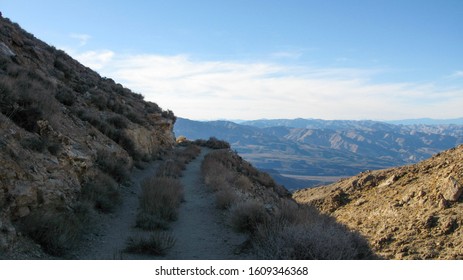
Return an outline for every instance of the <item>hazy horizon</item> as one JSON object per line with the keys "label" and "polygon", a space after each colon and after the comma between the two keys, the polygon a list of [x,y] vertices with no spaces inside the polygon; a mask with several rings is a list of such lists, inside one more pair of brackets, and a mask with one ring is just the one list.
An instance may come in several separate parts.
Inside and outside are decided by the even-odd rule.
{"label": "hazy horizon", "polygon": [[461,108],[463,104],[463,67],[460,62],[463,39],[461,35],[463,1],[450,0],[442,1],[303,1],[299,0],[279,1],[185,1],[63,1],[52,0],[34,1],[2,1],[2,13],[38,38],[65,51],[85,65],[129,88],[144,95],[146,100],[155,102],[164,109],[170,109],[178,116],[193,119],[277,119],[308,118],[354,120],[417,119],[421,118],[452,119],[461,117]]}

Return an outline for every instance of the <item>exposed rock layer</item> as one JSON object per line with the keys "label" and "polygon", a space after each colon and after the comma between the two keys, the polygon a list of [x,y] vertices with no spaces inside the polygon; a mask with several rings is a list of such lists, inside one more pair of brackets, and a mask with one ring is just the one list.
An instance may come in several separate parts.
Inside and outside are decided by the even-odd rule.
{"label": "exposed rock layer", "polygon": [[173,125],[176,117],[169,111],[164,111],[155,104],[144,100],[140,94],[136,94],[110,79],[100,77],[97,73],[86,67],[70,57],[66,53],[44,43],[22,29],[16,24],[0,16],[0,215],[0,249],[7,247],[11,240],[16,238],[15,222],[40,209],[70,209],[80,193],[82,182],[90,180],[104,169],[98,168],[102,161],[117,163],[122,169],[129,170],[135,161],[152,159],[157,157],[174,145]]}

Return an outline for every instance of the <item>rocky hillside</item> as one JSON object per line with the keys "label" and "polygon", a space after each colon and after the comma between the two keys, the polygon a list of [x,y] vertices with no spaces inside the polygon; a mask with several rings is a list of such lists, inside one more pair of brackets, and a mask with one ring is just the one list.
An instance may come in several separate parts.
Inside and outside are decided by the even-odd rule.
{"label": "rocky hillside", "polygon": [[351,178],[345,179],[331,185],[312,189],[307,189],[296,192],[293,196],[299,203],[307,203],[315,206],[320,210],[333,216],[340,222],[357,231],[367,238],[375,252],[388,259],[463,259],[463,145],[438,154],[429,159],[417,164],[384,170],[365,172]]}
{"label": "rocky hillside", "polygon": [[0,16],[0,230],[0,250],[7,248],[17,236],[17,225],[35,213],[55,211],[62,213],[76,211],[75,203],[83,188],[109,176],[120,184],[126,180],[128,172],[135,163],[156,158],[174,145],[173,127],[176,117],[169,111],[164,111],[154,103],[144,101],[142,95],[137,94],[83,66],[64,52],[42,42],[9,20]]}

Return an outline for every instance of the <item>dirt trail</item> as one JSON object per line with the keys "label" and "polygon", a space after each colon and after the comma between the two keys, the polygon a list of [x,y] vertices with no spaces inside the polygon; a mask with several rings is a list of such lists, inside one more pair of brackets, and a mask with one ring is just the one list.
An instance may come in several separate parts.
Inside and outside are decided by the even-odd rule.
{"label": "dirt trail", "polygon": [[91,233],[87,234],[83,246],[73,254],[70,258],[81,259],[244,259],[253,257],[245,254],[238,255],[239,248],[246,240],[246,236],[232,231],[223,221],[223,214],[215,208],[215,195],[207,191],[201,180],[200,171],[201,163],[204,157],[211,150],[203,148],[201,154],[188,165],[181,178],[185,194],[185,200],[180,207],[178,220],[172,223],[170,231],[176,239],[176,245],[163,257],[137,255],[122,253],[126,245],[127,239],[132,236],[149,235],[149,232],[143,231],[135,227],[138,204],[138,197],[141,192],[140,184],[145,178],[154,175],[159,162],[154,162],[143,170],[135,170],[132,174],[133,186],[123,188],[123,204],[115,213],[108,215],[100,215],[97,228]]}
{"label": "dirt trail", "polygon": [[201,163],[204,157],[210,150],[203,148],[201,154],[189,164],[183,174],[181,180],[184,187],[185,197],[185,202],[181,204],[178,220],[172,224],[171,229],[172,233],[176,238],[176,244],[163,259],[237,259],[250,258],[250,256],[242,254],[238,255],[239,248],[246,240],[246,236],[242,234],[237,234],[223,222],[223,215],[215,206],[215,195],[207,190],[201,179],[200,172]]}
{"label": "dirt trail", "polygon": [[142,170],[136,168],[132,173],[132,186],[122,187],[122,205],[117,209],[115,213],[109,214],[99,214],[96,224],[96,229],[90,233],[86,234],[83,246],[70,257],[78,259],[89,259],[93,260],[104,259],[117,259],[126,258],[133,259],[134,256],[122,253],[126,246],[126,242],[129,237],[145,234],[141,230],[135,227],[136,218],[139,202],[138,198],[141,192],[141,188],[140,183],[146,178],[155,174],[157,168],[160,162],[157,160]]}

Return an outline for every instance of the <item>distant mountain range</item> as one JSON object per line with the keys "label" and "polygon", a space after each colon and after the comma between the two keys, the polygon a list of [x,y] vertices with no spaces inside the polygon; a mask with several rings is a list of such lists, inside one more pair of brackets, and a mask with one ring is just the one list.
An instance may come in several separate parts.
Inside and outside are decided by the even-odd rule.
{"label": "distant mountain range", "polygon": [[311,119],[283,119],[246,121],[239,124],[227,121],[213,121],[201,122],[178,118],[174,130],[177,136],[183,135],[190,139],[206,139],[212,136],[228,141],[239,154],[259,168],[267,171],[280,183],[285,185],[289,189],[296,189],[333,181],[344,176],[351,176],[366,170],[373,170],[414,163],[428,158],[432,155],[443,150],[451,148],[463,142],[463,125],[455,124],[438,124],[434,125],[424,124],[403,125],[374,121],[329,120]]}

